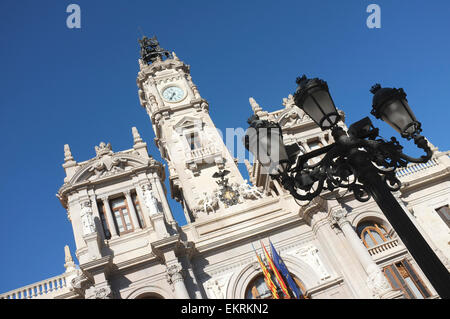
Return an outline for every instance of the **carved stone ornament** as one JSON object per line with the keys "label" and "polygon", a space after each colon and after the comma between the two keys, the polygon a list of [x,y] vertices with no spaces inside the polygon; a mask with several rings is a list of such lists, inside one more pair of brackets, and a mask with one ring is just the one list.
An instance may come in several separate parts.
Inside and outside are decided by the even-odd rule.
{"label": "carved stone ornament", "polygon": [[90,201],[85,201],[80,204],[81,206],[81,210],[80,214],[81,218],[83,235],[85,236],[93,233],[96,232],[96,229],[93,217],[92,205]]}
{"label": "carved stone ornament", "polygon": [[146,184],[141,186],[141,188],[143,192],[144,201],[148,209],[151,216],[159,214],[158,203],[156,198],[153,193],[149,184]]}
{"label": "carved stone ornament", "polygon": [[257,188],[255,185],[251,186],[249,185],[247,180],[245,178],[244,183],[240,184],[234,183],[231,185],[233,189],[237,191],[242,198],[249,199],[256,199],[263,198],[264,196],[263,192],[261,192],[261,188]]}
{"label": "carved stone ornament", "polygon": [[97,178],[105,176],[112,175],[118,172],[124,171],[124,166],[128,159],[118,158],[114,158],[110,143],[106,144],[102,141],[99,146],[95,146],[95,148],[97,155],[96,157],[97,161],[89,170],[89,172],[94,172]]}
{"label": "carved stone ornament", "polygon": [[369,266],[368,271],[367,285],[372,292],[374,297],[379,298],[381,298],[382,295],[387,293],[391,291],[391,287],[389,283],[387,282],[386,278],[377,265],[374,264]]}
{"label": "carved stone ornament", "polygon": [[214,213],[215,213],[215,209],[218,205],[218,194],[217,190],[214,190],[212,194],[210,195],[205,192],[203,194],[201,198],[197,203],[197,206],[193,208],[193,211],[196,216],[198,216],[198,214],[202,212],[207,215],[208,215],[210,210]]}
{"label": "carved stone ornament", "polygon": [[225,299],[226,297],[226,292],[229,281],[232,275],[232,273],[230,273],[217,278],[212,278],[205,283],[205,287],[208,294],[210,298],[217,299]]}
{"label": "carved stone ornament", "polygon": [[326,269],[318,253],[318,248],[313,245],[309,245],[302,247],[286,253],[299,259],[303,261],[311,267],[316,273],[319,277],[321,281],[323,281],[331,277]]}
{"label": "carved stone ornament", "polygon": [[179,281],[182,281],[184,276],[183,270],[181,265],[180,263],[176,263],[169,266],[167,266],[166,272],[166,276],[167,280],[170,284],[174,284]]}
{"label": "carved stone ornament", "polygon": [[346,218],[348,214],[346,210],[344,209],[340,209],[333,211],[330,216],[330,220],[332,224],[337,224],[339,227],[343,223],[347,222],[347,220]]}
{"label": "carved stone ornament", "polygon": [[111,299],[112,295],[112,292],[110,288],[108,287],[102,287],[104,288],[100,288],[96,290],[95,291],[95,299]]}
{"label": "carved stone ornament", "polygon": [[102,287],[91,286],[90,288],[86,289],[85,296],[86,299],[111,299],[113,298],[113,294],[111,288],[107,285]]}

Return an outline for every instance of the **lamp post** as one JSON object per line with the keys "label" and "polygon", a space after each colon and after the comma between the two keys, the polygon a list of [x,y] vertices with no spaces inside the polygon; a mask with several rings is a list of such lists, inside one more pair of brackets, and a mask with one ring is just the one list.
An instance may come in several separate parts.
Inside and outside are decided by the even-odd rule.
{"label": "lamp post", "polygon": [[[413,139],[418,148],[422,149],[426,154],[418,158],[410,157],[402,152],[403,148],[393,136],[390,141],[382,141],[368,116],[352,124],[346,132],[339,124],[340,118],[325,81],[318,79],[309,79],[304,75],[297,80],[298,87],[294,95],[295,104],[305,112],[323,130],[330,129],[335,143],[298,156],[299,150],[297,145],[284,146],[281,127],[276,123],[260,119],[255,115],[248,120],[250,126],[245,135],[244,142],[247,149],[255,156],[271,177],[275,179],[298,200],[311,200],[325,190],[332,191],[337,188],[345,188],[352,192],[357,200],[363,202],[373,198],[439,295],[444,299],[450,299],[450,274],[408,217],[391,192],[400,190],[401,183],[395,175],[395,170],[400,167],[406,167],[409,162],[424,163],[431,159],[432,153],[425,138],[420,135],[421,127],[409,106],[403,89],[383,88],[378,84],[374,85],[370,91],[374,94],[372,114],[388,123],[406,139]],[[308,160],[321,155],[325,155],[318,163],[308,164]]]}

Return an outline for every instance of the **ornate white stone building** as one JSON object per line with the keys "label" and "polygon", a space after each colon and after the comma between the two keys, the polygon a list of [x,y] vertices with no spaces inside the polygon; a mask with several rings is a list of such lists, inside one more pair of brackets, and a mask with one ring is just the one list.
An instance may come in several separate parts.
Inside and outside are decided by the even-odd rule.
{"label": "ornate white stone building", "polygon": [[[325,193],[310,202],[298,202],[275,181],[261,172],[259,163],[246,163],[250,178],[250,185],[241,175],[235,158],[230,154],[209,115],[209,104],[200,94],[190,75],[190,67],[173,54],[148,65],[141,60],[137,80],[139,99],[149,117],[156,136],[156,146],[167,163],[170,191],[166,190],[164,183],[166,176],[165,166],[152,158],[136,128],[132,128],[133,146],[130,150],[114,152],[110,144],[101,143],[95,147],[97,157],[81,162],[75,161],[68,145],[64,146],[66,179],[57,194],[72,224],[76,247],[77,265],[66,245],[65,274],[2,294],[0,298],[12,299],[35,298],[196,298],[264,298],[269,296],[253,247],[261,252],[259,241],[272,242],[306,298],[438,298],[437,294],[373,200],[363,203],[357,201],[351,193]],[[449,270],[449,247],[450,155],[435,148],[433,157],[427,164],[414,164],[396,173],[404,185],[396,196],[408,215]],[[254,99],[250,98],[251,110],[262,119],[270,119],[282,125],[286,144],[298,143],[307,151],[333,143],[330,133],[321,131],[293,102],[292,96],[283,99],[283,108],[274,112],[265,112]],[[173,217],[167,198],[168,192],[182,207],[188,224],[181,227]],[[228,169],[229,192],[221,192],[221,186],[213,175]]]}

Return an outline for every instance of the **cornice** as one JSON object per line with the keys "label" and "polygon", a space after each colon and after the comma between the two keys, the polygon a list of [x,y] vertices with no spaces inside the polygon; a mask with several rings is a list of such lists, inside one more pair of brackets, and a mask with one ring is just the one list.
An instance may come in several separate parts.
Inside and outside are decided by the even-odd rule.
{"label": "cornice", "polygon": [[180,70],[186,74],[190,74],[190,66],[179,60],[171,59],[167,59],[163,61],[156,61],[149,65],[145,65],[138,73],[137,82],[138,87],[142,87],[143,83],[150,77],[155,77],[156,73],[168,69],[173,69],[177,71]]}
{"label": "cornice", "polygon": [[132,176],[144,171],[150,173],[156,172],[162,181],[165,179],[165,166],[152,158],[142,158],[132,154],[123,154],[117,153],[112,156],[114,158],[130,159],[134,160],[142,164],[132,168],[118,172],[113,172],[112,174],[105,176],[101,176],[93,180],[84,180],[78,181],[83,175],[97,163],[98,158],[95,158],[88,161],[82,166],[79,169],[71,179],[71,180],[63,184],[58,191],[57,196],[60,200],[64,208],[67,208],[67,197],[70,192],[76,191],[82,188],[93,188],[106,182]]}

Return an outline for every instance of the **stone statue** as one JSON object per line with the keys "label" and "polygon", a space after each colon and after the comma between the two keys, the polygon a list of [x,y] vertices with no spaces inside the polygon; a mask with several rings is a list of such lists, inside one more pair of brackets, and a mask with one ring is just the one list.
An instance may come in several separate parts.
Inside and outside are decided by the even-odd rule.
{"label": "stone statue", "polygon": [[150,215],[156,215],[159,213],[157,200],[151,190],[151,186],[147,184],[142,186],[142,189],[145,203],[149,210]]}
{"label": "stone statue", "polygon": [[140,54],[142,59],[146,64],[150,64],[164,57],[168,58],[171,56],[169,52],[161,48],[157,39],[156,36],[151,38],[145,36],[141,39],[137,39],[140,45]]}
{"label": "stone statue", "polygon": [[85,201],[81,203],[81,212],[80,214],[81,218],[83,235],[85,236],[90,234],[96,232],[96,229],[93,217],[93,214],[91,205],[92,205],[90,201]]}
{"label": "stone statue", "polygon": [[255,186],[251,186],[249,185],[247,180],[245,179],[243,184],[240,184],[238,187],[238,191],[240,195],[244,198],[249,199],[253,198],[254,199],[263,198],[263,193]]}
{"label": "stone statue", "polygon": [[197,207],[197,210],[203,210],[205,214],[208,214],[208,209],[215,213],[215,207],[217,206],[218,202],[218,201],[215,195],[209,195],[205,192],[204,191],[203,196],[198,202],[199,207]]}

